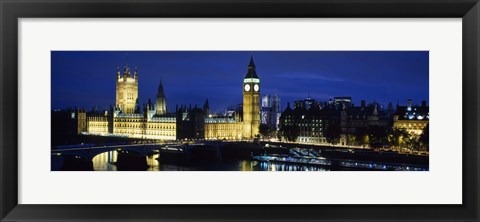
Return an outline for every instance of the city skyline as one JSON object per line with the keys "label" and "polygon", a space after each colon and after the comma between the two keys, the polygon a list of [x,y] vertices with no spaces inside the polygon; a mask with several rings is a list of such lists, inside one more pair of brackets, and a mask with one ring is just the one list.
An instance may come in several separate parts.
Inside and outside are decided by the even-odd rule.
{"label": "city skyline", "polygon": [[351,96],[355,105],[359,105],[361,99],[370,102],[376,101],[386,106],[388,102],[405,104],[408,98],[418,104],[423,100],[428,101],[428,51],[361,52],[357,51],[351,52],[322,51],[316,52],[243,51],[229,52],[184,52],[162,51],[156,52],[118,51],[112,52],[52,51],[52,109],[59,109],[71,107],[79,107],[90,109],[95,106],[102,108],[115,104],[115,84],[111,84],[118,66],[123,73],[123,66],[128,65],[132,71],[137,67],[139,79],[139,101],[142,106],[150,99],[154,100],[160,79],[164,85],[168,111],[174,111],[177,104],[202,105],[205,100],[209,100],[212,112],[222,112],[227,106],[240,104],[242,100],[241,87],[238,83],[246,73],[249,59],[253,55],[257,68],[257,72],[262,81],[261,97],[267,94],[278,94],[282,99],[281,110],[285,109],[288,102],[292,103],[296,100],[301,100],[309,96],[317,100],[324,101],[337,96]]}
{"label": "city skyline", "polygon": [[[262,171],[291,170],[405,170],[428,171],[429,133],[428,80],[428,52],[131,52],[125,53],[124,67],[115,68],[112,74],[106,75],[105,67],[111,67],[119,58],[109,60],[113,55],[120,56],[122,52],[52,52],[52,104],[62,105],[62,101],[80,109],[52,110],[52,170],[235,170]],[[211,115],[222,112],[225,107],[240,104],[226,115]],[[84,106],[101,103],[98,112],[91,112]],[[151,74],[162,67],[168,74],[160,77]],[[408,100],[407,106],[400,105],[398,100]],[[115,90],[115,98],[110,97],[112,85]],[[65,77],[64,73],[73,73],[73,78]],[[277,94],[265,99],[266,94]],[[399,104],[395,109],[392,100]],[[130,57],[138,59],[131,63]],[[384,156],[385,151],[391,154]]]}

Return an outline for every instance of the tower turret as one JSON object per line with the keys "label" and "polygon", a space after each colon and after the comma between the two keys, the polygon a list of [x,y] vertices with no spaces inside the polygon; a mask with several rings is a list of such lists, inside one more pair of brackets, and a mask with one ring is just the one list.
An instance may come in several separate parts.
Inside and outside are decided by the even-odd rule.
{"label": "tower turret", "polygon": [[117,69],[116,93],[116,105],[121,111],[121,112],[129,114],[130,113],[134,113],[135,109],[135,104],[137,100],[138,96],[138,78],[132,78],[130,74],[130,70],[128,66],[125,66],[123,75],[121,78],[119,69]]}
{"label": "tower turret", "polygon": [[135,104],[134,113],[141,113],[141,111],[138,98],[137,97]]}
{"label": "tower turret", "polygon": [[148,101],[146,105],[144,110],[147,120],[150,121],[155,114],[155,109],[151,101],[151,99],[148,99]]}
{"label": "tower turret", "polygon": [[158,115],[162,115],[166,113],[166,97],[165,97],[163,85],[162,80],[160,80],[160,81],[156,98],[156,114]]}
{"label": "tower turret", "polygon": [[209,107],[209,103],[207,98],[206,100],[203,107],[204,115],[205,118],[209,117],[210,112]]}
{"label": "tower turret", "polygon": [[247,139],[251,139],[255,137],[259,132],[260,120],[260,80],[256,72],[256,67],[252,56],[249,63],[247,73],[245,76],[243,83],[243,137]]}
{"label": "tower turret", "polygon": [[124,74],[123,75],[127,77],[130,77],[131,76],[130,69],[128,66],[125,66],[124,70]]}

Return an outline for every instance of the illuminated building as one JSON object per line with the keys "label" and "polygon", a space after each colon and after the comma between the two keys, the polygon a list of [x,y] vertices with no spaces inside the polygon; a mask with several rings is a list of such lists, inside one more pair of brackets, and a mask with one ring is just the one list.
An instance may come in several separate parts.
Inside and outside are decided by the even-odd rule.
{"label": "illuminated building", "polygon": [[408,106],[397,106],[397,109],[393,117],[393,127],[404,129],[408,132],[412,134],[419,135],[423,133],[423,131],[427,126],[429,122],[429,108],[426,104],[426,101],[422,101],[422,106],[414,105],[412,100],[408,100]]}
{"label": "illuminated building", "polygon": [[97,135],[103,135],[149,139],[168,140],[193,139],[218,139],[233,140],[252,139],[258,135],[260,123],[260,81],[256,72],[256,68],[252,57],[248,66],[248,70],[243,82],[243,101],[242,110],[237,109],[227,115],[211,115],[208,100],[204,104],[203,109],[197,106],[188,108],[184,105],[173,113],[167,113],[166,97],[162,80],[160,81],[155,101],[155,107],[150,101],[145,105],[142,114],[138,104],[138,71],[136,67],[133,78],[127,65],[122,76],[117,67],[116,90],[116,106],[102,113],[96,113],[82,114],[82,121],[85,120],[86,127],[78,127],[78,133],[87,133]]}
{"label": "illuminated building", "polygon": [[108,113],[96,113],[90,112],[87,118],[87,130],[89,133],[96,134],[104,135],[109,133],[109,128]]}
{"label": "illuminated building", "polygon": [[248,71],[244,79],[243,84],[243,138],[252,138],[258,135],[260,123],[260,80],[257,75],[255,65],[252,57],[248,66]]}
{"label": "illuminated building", "polygon": [[240,105],[232,106],[227,107],[227,108],[223,114],[209,114],[205,119],[205,138],[209,140],[221,139],[222,140],[240,140],[244,139],[243,134],[243,125],[242,116],[243,108],[241,103]]}
{"label": "illuminated building", "polygon": [[174,113],[166,113],[161,115],[157,115],[156,107],[154,107],[150,100],[149,100],[145,108],[146,112],[144,112],[144,121],[146,121],[145,126],[145,133],[144,138],[150,139],[167,140],[175,140],[177,137],[177,124],[176,117]]}
{"label": "illuminated building", "polygon": [[117,67],[116,95],[116,107],[120,108],[124,114],[134,113],[136,104],[138,97],[138,75],[137,68],[135,68],[134,74],[132,78],[129,66],[125,66],[123,76],[120,75],[120,71]]}
{"label": "illuminated building", "polygon": [[205,139],[220,139],[231,140],[252,139],[258,135],[260,124],[260,80],[256,72],[256,67],[252,57],[248,66],[248,70],[243,82],[243,99],[242,110],[234,109],[227,110],[225,114],[221,116],[210,116],[205,119]]}
{"label": "illuminated building", "polygon": [[220,116],[218,117],[210,117],[205,119],[205,138],[208,139],[232,140],[240,140],[244,139],[243,134],[243,123],[237,114],[231,117],[224,117]]}

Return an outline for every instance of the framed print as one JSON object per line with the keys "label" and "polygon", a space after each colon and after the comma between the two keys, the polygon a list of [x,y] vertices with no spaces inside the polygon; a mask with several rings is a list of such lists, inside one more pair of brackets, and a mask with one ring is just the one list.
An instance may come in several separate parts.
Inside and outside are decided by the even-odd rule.
{"label": "framed print", "polygon": [[301,1],[260,1],[256,2],[214,1],[55,1],[1,1],[2,32],[0,139],[1,143],[1,201],[0,214],[3,221],[79,220],[83,221],[114,220],[215,220],[336,221],[384,220],[397,221],[478,221],[478,76],[479,6],[477,1]]}

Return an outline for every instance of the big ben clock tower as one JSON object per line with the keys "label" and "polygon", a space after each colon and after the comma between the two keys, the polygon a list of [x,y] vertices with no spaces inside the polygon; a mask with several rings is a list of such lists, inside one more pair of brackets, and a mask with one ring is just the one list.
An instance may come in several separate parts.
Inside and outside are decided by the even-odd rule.
{"label": "big ben clock tower", "polygon": [[248,66],[248,71],[244,79],[243,84],[243,137],[247,139],[251,139],[255,137],[259,133],[260,119],[260,80],[256,73],[256,69],[252,56],[250,62]]}

